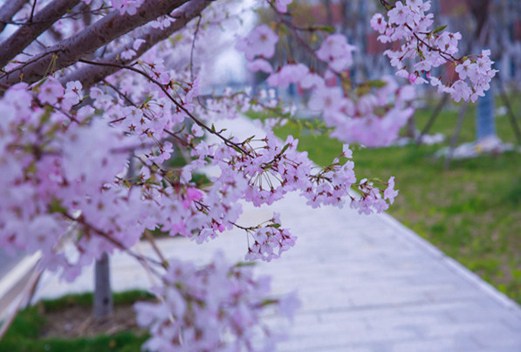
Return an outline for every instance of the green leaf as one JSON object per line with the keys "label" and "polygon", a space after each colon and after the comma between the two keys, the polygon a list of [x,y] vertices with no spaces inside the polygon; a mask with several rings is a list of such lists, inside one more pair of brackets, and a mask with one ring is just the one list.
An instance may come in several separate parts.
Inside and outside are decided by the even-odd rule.
{"label": "green leaf", "polygon": [[239,268],[242,267],[248,267],[255,266],[258,264],[255,262],[237,262],[239,263],[235,264],[235,267]]}
{"label": "green leaf", "polygon": [[326,25],[322,25],[324,26],[314,26],[313,29],[326,32],[332,34],[336,31],[334,26]]}
{"label": "green leaf", "polygon": [[62,214],[66,213],[67,209],[64,207],[63,206],[59,200],[55,199],[51,201],[49,205],[49,212],[52,213],[58,213]]}
{"label": "green leaf", "polygon": [[447,28],[447,25],[443,25],[438,27],[432,31],[432,34],[437,34],[441,32]]}
{"label": "green leaf", "polygon": [[388,83],[382,80],[370,80],[366,82],[367,85],[372,88],[381,88],[386,86],[387,84]]}

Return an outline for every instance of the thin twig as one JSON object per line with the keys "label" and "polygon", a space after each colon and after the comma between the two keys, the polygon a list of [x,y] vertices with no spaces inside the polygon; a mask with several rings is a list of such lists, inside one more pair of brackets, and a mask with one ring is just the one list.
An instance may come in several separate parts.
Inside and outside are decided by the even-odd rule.
{"label": "thin twig", "polygon": [[510,122],[518,143],[521,144],[521,130],[519,124],[518,124],[516,115],[514,113],[513,108],[511,104],[507,94],[502,80],[500,76],[498,74],[497,85],[499,87],[500,95],[502,99],[504,104],[506,105]]}
{"label": "thin twig", "polygon": [[251,156],[250,152],[249,152],[243,148],[238,144],[223,136],[220,133],[209,127],[198,118],[189,111],[170,94],[163,84],[162,84],[145,72],[132,66],[123,65],[114,63],[106,62],[98,62],[82,59],[77,61],[84,63],[92,65],[103,66],[110,66],[128,70],[139,74],[146,78],[151,82],[161,89],[161,90],[167,97],[179,110],[183,112],[188,116],[198,125],[202,128],[221,139],[226,145],[234,148],[242,153],[246,155]]}
{"label": "thin twig", "polygon": [[457,123],[457,126],[452,137],[447,156],[446,157],[444,165],[444,170],[448,170],[453,157],[454,151],[463,127],[464,120],[469,104],[470,103],[466,102],[460,107]]}
{"label": "thin twig", "polygon": [[31,24],[33,23],[33,19],[35,10],[37,4],[37,0],[34,0],[31,10],[30,17],[28,23]]}
{"label": "thin twig", "polygon": [[416,145],[418,145],[422,144],[424,136],[428,134],[434,123],[448,101],[450,95],[446,93],[442,95],[442,99],[439,101],[425,126],[416,140]]}
{"label": "thin twig", "polygon": [[144,235],[147,240],[148,240],[152,247],[155,252],[160,259],[164,268],[167,269],[168,267],[168,262],[163,254],[157,245],[154,236],[147,230],[145,230]]}
{"label": "thin twig", "polygon": [[196,25],[194,36],[191,47],[190,60],[190,70],[191,80],[193,83],[194,79],[194,74],[193,63],[194,55],[195,45],[199,31],[202,18],[202,17],[203,16],[199,15]]}

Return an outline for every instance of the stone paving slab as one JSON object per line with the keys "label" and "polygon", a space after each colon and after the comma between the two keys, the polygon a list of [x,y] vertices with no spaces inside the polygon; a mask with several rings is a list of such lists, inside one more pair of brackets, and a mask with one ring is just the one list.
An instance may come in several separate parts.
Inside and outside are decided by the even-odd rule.
{"label": "stone paving slab", "polygon": [[[297,290],[303,305],[297,315],[288,340],[280,345],[279,351],[327,351],[332,352],[349,351],[358,352],[453,351],[500,352],[521,351],[521,308],[513,302],[387,215],[362,216],[350,209],[322,208],[313,210],[305,205],[305,201],[296,195],[290,196],[270,207],[256,208],[245,205],[245,211],[240,221],[241,225],[252,225],[270,218],[274,210],[280,213],[284,225],[298,235],[297,245],[277,261],[258,264],[258,273],[272,275],[274,292],[282,293]],[[212,257],[214,251],[221,249],[230,260],[242,260],[247,249],[246,235],[239,231],[231,231],[202,247],[185,239],[162,239],[159,246],[168,256],[204,263]],[[112,258],[112,284],[116,291],[147,287],[150,279],[144,270],[126,254],[118,254]],[[92,268],[87,268],[78,281],[71,285],[59,282],[55,276],[46,273],[43,278],[36,298],[60,296],[65,293],[93,290]],[[142,243],[135,250],[151,254],[150,245]]]}

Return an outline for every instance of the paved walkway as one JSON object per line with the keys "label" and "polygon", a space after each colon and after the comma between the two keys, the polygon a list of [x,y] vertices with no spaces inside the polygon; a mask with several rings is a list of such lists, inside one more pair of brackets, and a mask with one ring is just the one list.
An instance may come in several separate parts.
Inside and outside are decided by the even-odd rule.
{"label": "paved walkway", "polygon": [[[297,290],[303,305],[296,318],[289,340],[280,346],[279,351],[318,352],[326,351],[419,352],[427,351],[460,352],[517,352],[521,351],[521,308],[387,215],[362,216],[351,210],[326,207],[316,210],[306,207],[304,201],[294,194],[271,207],[258,208],[246,207],[240,224],[249,225],[270,218],[273,210],[281,213],[283,223],[299,236],[296,246],[277,261],[259,265],[258,272],[273,275],[273,290],[280,293]],[[202,247],[184,239],[163,239],[159,247],[171,256],[203,263],[209,259],[214,251],[220,249],[232,260],[242,260],[247,247],[244,235],[241,231],[232,231]],[[113,285],[116,290],[145,287],[149,284],[147,274],[127,255],[118,255],[112,258]],[[37,297],[55,297],[65,293],[92,290],[93,277],[90,267],[73,286],[61,283],[53,276],[45,275]],[[143,252],[151,251],[147,244],[142,244],[138,249]]]}
{"label": "paved walkway", "polygon": [[13,256],[6,254],[1,248],[0,250],[0,279],[3,277],[10,271],[14,268],[20,259],[19,257]]}

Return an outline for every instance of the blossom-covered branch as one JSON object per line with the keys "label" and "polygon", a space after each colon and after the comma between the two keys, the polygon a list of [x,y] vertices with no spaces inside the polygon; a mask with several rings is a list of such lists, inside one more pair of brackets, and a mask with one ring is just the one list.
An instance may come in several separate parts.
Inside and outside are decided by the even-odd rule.
{"label": "blossom-covered branch", "polygon": [[[489,50],[483,50],[480,55],[458,58],[454,56],[459,52],[458,45],[462,34],[445,31],[445,27],[433,28],[433,15],[427,12],[430,8],[430,2],[419,0],[406,0],[405,2],[398,1],[392,6],[386,2],[385,4],[389,9],[387,21],[383,15],[375,14],[371,21],[372,27],[381,34],[378,39],[384,43],[401,42],[402,44],[399,50],[388,50],[384,53],[391,59],[391,65],[398,70],[397,75],[406,78],[413,84],[429,83],[438,88],[439,92],[449,93],[456,102],[462,100],[475,102],[479,96],[483,96],[485,91],[489,89],[491,80],[495,75],[497,71],[493,68]],[[454,66],[459,78],[452,82],[445,82],[439,77],[433,75],[432,70],[445,64],[450,64]]]}
{"label": "blossom-covered branch", "polygon": [[8,63],[21,52],[39,36],[49,28],[65,14],[76,6],[81,0],[55,0],[37,13],[31,18],[32,22],[22,26],[7,39],[0,44],[0,67],[4,67]]}
{"label": "blossom-covered branch", "polygon": [[186,0],[165,1],[159,0],[147,0],[134,14],[120,12],[115,10],[73,36],[66,39],[36,56],[29,64],[20,64],[0,77],[0,85],[9,86],[21,81],[33,83],[43,78],[48,74],[62,69],[74,64],[82,57],[94,51],[138,27],[169,13],[187,2]]}
{"label": "blossom-covered branch", "polygon": [[[174,19],[173,22],[166,26],[156,28],[150,27],[140,31],[134,35],[137,39],[115,52],[103,58],[103,62],[110,62],[125,66],[138,59],[155,45],[160,42],[168,38],[176,32],[183,28],[194,18],[200,15],[205,8],[211,3],[211,0],[197,0],[190,3],[183,7],[173,15]],[[91,65],[79,69],[72,72],[60,80],[65,83],[71,81],[80,81],[84,87],[88,88],[104,79],[106,77],[121,69],[115,66],[100,65],[96,67]]]}
{"label": "blossom-covered branch", "polygon": [[0,7],[0,32],[2,32],[7,24],[11,21],[14,15],[23,7],[27,0],[13,0],[7,1]]}

